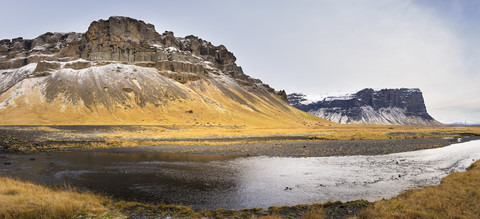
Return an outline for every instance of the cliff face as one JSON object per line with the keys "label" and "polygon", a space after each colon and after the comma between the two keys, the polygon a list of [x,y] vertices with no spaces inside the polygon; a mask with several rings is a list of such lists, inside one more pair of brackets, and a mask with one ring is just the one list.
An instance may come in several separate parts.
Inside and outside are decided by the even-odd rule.
{"label": "cliff face", "polygon": [[127,17],[110,17],[109,19],[92,22],[86,33],[46,33],[32,40],[19,38],[0,41],[0,124],[196,124],[216,123],[229,124],[276,124],[297,123],[299,113],[292,114],[296,109],[288,105],[284,91],[276,91],[261,81],[247,76],[235,62],[235,57],[224,45],[216,46],[195,36],[177,37],[171,32],[157,33],[153,25]]}
{"label": "cliff face", "polygon": [[334,122],[348,124],[373,124],[396,125],[442,125],[428,114],[424,102],[423,95],[419,89],[409,89],[404,88],[400,89],[384,89],[376,91],[372,89],[365,89],[351,95],[339,96],[335,97],[331,96],[319,101],[308,101],[305,95],[294,93],[288,95],[288,100],[292,105],[301,110],[317,116]]}

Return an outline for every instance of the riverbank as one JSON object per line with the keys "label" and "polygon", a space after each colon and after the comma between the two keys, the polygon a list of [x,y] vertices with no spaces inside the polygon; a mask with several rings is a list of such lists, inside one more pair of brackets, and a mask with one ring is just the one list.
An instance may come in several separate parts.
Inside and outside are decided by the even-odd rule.
{"label": "riverbank", "polygon": [[249,156],[291,157],[314,157],[337,156],[362,155],[374,155],[395,153],[435,148],[442,147],[456,143],[480,139],[480,136],[462,136],[464,137],[409,139],[393,139],[371,140],[335,140],[323,141],[319,140],[297,141],[282,141],[278,142],[274,141],[267,142],[224,145],[166,145],[148,146],[126,147],[79,149],[81,150],[112,153],[128,153],[149,154],[153,153],[166,154],[184,154],[207,155]]}
{"label": "riverbank", "polygon": [[[334,126],[322,126],[309,128],[281,127],[264,128],[240,126],[174,126],[133,126],[86,125],[58,126],[0,126],[0,152],[19,152],[58,151],[85,149],[100,149],[134,147],[141,152],[145,150],[141,146],[168,146],[151,149],[160,152],[189,153],[188,151],[200,154],[214,153],[241,156],[253,155],[280,156],[326,156],[392,153],[445,146],[455,141],[459,138],[466,140],[471,137],[480,136],[480,127],[449,127],[377,126],[343,125],[338,124]],[[369,150],[371,146],[380,145],[393,144],[382,153],[379,149]],[[378,144],[370,142],[366,145],[363,141],[380,140]],[[265,148],[258,146],[265,144]],[[205,146],[218,146],[214,148]]]}
{"label": "riverbank", "polygon": [[378,201],[371,204],[365,201],[359,201],[343,203],[338,202],[332,203],[292,206],[294,207],[271,207],[267,209],[246,209],[237,211],[220,209],[210,211],[200,210],[194,210],[188,207],[161,205],[151,205],[129,202],[116,202],[110,199],[86,192],[79,192],[71,189],[59,188],[53,189],[4,177],[0,178],[0,218],[71,218],[75,217],[82,218],[88,217],[115,218],[157,218],[178,217],[201,218],[199,217],[214,218],[313,218],[345,218],[349,217],[364,218],[416,218],[421,217],[444,218],[474,218],[480,216],[480,194],[478,190],[480,183],[480,160],[468,167],[467,172],[453,173],[443,179],[440,185],[407,191],[389,200]]}
{"label": "riverbank", "polygon": [[134,202],[115,201],[107,197],[105,197],[88,192],[81,192],[68,187],[60,188],[50,188],[43,186],[4,177],[0,177],[0,218],[10,219],[11,218],[35,218],[39,219],[64,218],[173,218],[255,218],[269,216],[292,218],[306,218],[305,215],[312,214],[320,215],[329,218],[345,218],[349,216],[355,215],[371,204],[366,201],[338,202],[330,203],[279,207],[273,206],[267,209],[258,208],[237,210],[218,209],[212,210],[195,210],[189,207],[184,206],[162,205],[152,205]]}

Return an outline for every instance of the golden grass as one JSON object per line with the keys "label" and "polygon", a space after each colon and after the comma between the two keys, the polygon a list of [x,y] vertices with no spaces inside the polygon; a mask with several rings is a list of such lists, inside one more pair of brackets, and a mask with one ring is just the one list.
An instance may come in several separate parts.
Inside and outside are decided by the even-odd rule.
{"label": "golden grass", "polygon": [[[324,208],[312,208],[314,209],[307,210],[303,216],[299,217],[299,219],[322,219],[326,218],[326,215],[323,209]],[[280,215],[276,214],[271,215],[257,217],[255,216],[251,217],[251,219],[280,219],[285,218]]]}
{"label": "golden grass", "polygon": [[[378,126],[356,125],[342,125],[338,124],[331,126],[319,126],[307,128],[303,127],[292,128],[278,127],[270,127],[262,128],[246,126],[136,126],[132,127],[126,126],[115,126],[103,132],[73,132],[52,128],[48,126],[34,126],[21,128],[27,130],[41,130],[49,132],[44,140],[39,138],[39,142],[46,141],[55,141],[59,139],[73,139],[70,143],[50,144],[32,147],[25,144],[11,145],[11,147],[21,151],[38,150],[68,150],[74,148],[107,148],[164,145],[227,145],[270,142],[276,142],[275,137],[289,139],[289,136],[304,138],[293,140],[281,140],[285,141],[297,141],[302,139],[317,140],[366,140],[389,139],[410,139],[425,138],[458,137],[465,135],[480,135],[480,127],[457,127],[441,126],[437,127],[417,126]],[[95,142],[87,142],[93,139],[99,139],[103,141]]]}
{"label": "golden grass", "polygon": [[[335,124],[337,125],[326,126],[318,125],[309,127],[292,125],[287,127],[277,126],[269,126],[260,128],[251,126],[222,126],[218,125],[202,126],[140,126],[134,130],[122,130],[121,128],[103,133],[94,133],[89,135],[100,136],[106,139],[125,140],[139,138],[154,140],[162,139],[167,140],[170,138],[205,138],[228,137],[240,137],[244,138],[249,137],[288,136],[306,136],[313,140],[352,140],[412,138],[440,137],[455,136],[461,133],[480,135],[480,127],[456,127],[438,126],[434,127],[422,126],[397,126],[353,125],[347,125]],[[87,138],[90,136],[84,133],[62,133],[59,131],[58,133],[72,137]]]}
{"label": "golden grass", "polygon": [[427,187],[420,189],[410,190],[395,197],[389,200],[383,200],[374,203],[373,207],[369,208],[357,216],[360,218],[480,218],[480,161],[477,161],[469,167],[467,172],[453,173],[443,179],[440,185]]}
{"label": "golden grass", "polygon": [[[239,137],[246,138],[250,137],[289,136],[305,136],[312,140],[358,140],[381,139],[429,138],[442,137],[459,137],[458,134],[466,134],[479,135],[480,131],[480,127],[443,127],[413,126],[384,126],[362,125],[342,125],[338,124],[334,126],[318,126],[309,128],[301,127],[291,127],[287,128],[279,127],[271,127],[261,128],[245,126],[239,127],[207,126],[178,126],[174,129],[167,129],[160,127],[152,127],[144,126],[140,131],[120,131],[103,133],[97,134],[107,139],[126,140],[136,138],[142,138],[154,140],[157,139],[168,140],[169,138],[204,138],[227,137]],[[210,141],[204,141],[199,144],[203,144],[216,145]],[[171,141],[165,144],[178,144],[177,141]],[[218,143],[219,144],[228,144],[229,141]],[[189,143],[187,139],[180,144]],[[244,139],[236,143],[245,143]]]}
{"label": "golden grass", "polygon": [[80,215],[87,216],[94,216],[115,218],[121,214],[112,213],[108,207],[112,203],[109,199],[96,195],[88,193],[79,193],[71,189],[61,189],[55,190],[45,187],[4,177],[0,177],[0,218],[10,219],[11,218],[74,218]]}
{"label": "golden grass", "polygon": [[322,219],[326,218],[326,216],[324,210],[321,208],[316,208],[318,209],[313,209],[306,212],[301,218],[302,219]]}
{"label": "golden grass", "polygon": [[282,217],[278,215],[269,215],[267,216],[262,216],[258,217],[254,216],[250,218],[252,219],[282,219]]}

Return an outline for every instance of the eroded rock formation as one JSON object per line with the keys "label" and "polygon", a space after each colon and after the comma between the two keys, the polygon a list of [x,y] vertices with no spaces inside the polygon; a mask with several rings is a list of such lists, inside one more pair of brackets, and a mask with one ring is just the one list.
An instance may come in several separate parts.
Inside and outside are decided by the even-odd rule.
{"label": "eroded rock formation", "polygon": [[[19,38],[0,41],[0,124],[51,124],[134,123],[199,124],[217,117],[224,123],[239,124],[251,122],[270,121],[281,122],[298,120],[289,113],[294,109],[287,104],[285,91],[276,91],[261,81],[250,77],[235,63],[236,58],[224,45],[215,46],[197,36],[177,37],[171,32],[158,33],[153,25],[127,17],[111,17],[107,20],[101,20],[92,22],[86,33],[46,33],[32,40]],[[257,115],[250,118],[252,113]]]}

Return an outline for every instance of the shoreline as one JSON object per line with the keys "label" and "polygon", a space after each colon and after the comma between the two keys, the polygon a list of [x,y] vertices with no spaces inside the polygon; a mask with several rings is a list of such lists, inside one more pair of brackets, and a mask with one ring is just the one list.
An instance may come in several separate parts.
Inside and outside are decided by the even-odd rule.
{"label": "shoreline", "polygon": [[166,154],[206,155],[225,156],[258,156],[281,157],[317,157],[340,156],[371,155],[378,155],[420,150],[442,147],[457,143],[480,139],[478,136],[464,136],[460,142],[457,138],[433,138],[411,139],[390,139],[368,140],[324,140],[276,141],[223,145],[153,145],[145,146],[123,147],[80,149],[73,149],[76,151],[111,153]]}
{"label": "shoreline", "polygon": [[[0,152],[22,152],[26,153],[37,152],[91,150],[132,153],[154,153],[209,154],[243,156],[291,156],[296,157],[358,155],[384,154],[440,147],[455,143],[458,138],[465,140],[480,138],[480,128],[450,127],[365,126],[349,126],[321,127],[305,129],[301,128],[270,127],[264,128],[236,126],[213,126],[209,127],[193,126],[138,126],[133,125],[117,126],[104,125],[100,126],[77,125],[73,126],[46,126],[0,126]],[[122,149],[130,146],[135,149]],[[442,139],[447,137],[451,139]]]}

